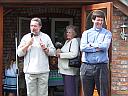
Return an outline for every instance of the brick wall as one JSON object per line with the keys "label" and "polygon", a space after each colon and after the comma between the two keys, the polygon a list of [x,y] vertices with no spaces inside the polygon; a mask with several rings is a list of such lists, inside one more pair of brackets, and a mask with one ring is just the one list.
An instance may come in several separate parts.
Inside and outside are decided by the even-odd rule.
{"label": "brick wall", "polygon": [[[113,35],[112,46],[112,61],[110,65],[111,65],[111,88],[112,96],[128,96],[125,94],[128,94],[128,74],[128,45],[127,41],[122,40],[120,36],[121,29],[120,27],[124,22],[127,26],[128,24],[128,16],[125,15],[121,12],[118,9],[114,8],[113,17],[112,31]],[[7,57],[10,50],[13,49],[15,50],[15,35],[14,35],[18,30],[18,18],[21,17],[30,17],[37,16],[52,17],[56,18],[55,17],[59,18],[60,17],[73,17],[74,21],[73,20],[74,24],[75,25],[80,27],[81,25],[81,9],[62,8],[57,8],[53,7],[55,8],[15,8],[17,9],[9,8],[4,8],[7,12],[4,16],[4,54],[4,59],[3,61],[5,65],[7,61]],[[128,30],[127,31],[128,33]]]}
{"label": "brick wall", "polygon": [[[111,84],[112,96],[128,96],[128,41],[122,40],[120,36],[120,32],[122,31],[120,27],[123,23],[127,25],[128,25],[128,16],[125,15],[117,9],[115,8],[114,7],[113,17],[112,32],[113,32],[112,49],[112,54],[111,71]],[[128,30],[125,31],[128,33]]]}

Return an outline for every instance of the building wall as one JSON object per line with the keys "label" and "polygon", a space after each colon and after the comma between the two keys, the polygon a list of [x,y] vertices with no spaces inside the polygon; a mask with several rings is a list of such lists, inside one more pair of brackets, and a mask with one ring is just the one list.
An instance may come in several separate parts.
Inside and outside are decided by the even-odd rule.
{"label": "building wall", "polygon": [[[113,14],[112,35],[113,33],[112,46],[112,61],[110,65],[111,71],[111,92],[112,96],[127,96],[128,94],[128,74],[128,46],[127,41],[122,40],[120,36],[121,29],[120,26],[124,23],[128,25],[128,16],[125,15],[121,12],[118,9],[114,8]],[[10,50],[15,50],[15,35],[14,35],[18,30],[18,18],[21,17],[29,17],[38,16],[43,17],[41,16],[54,18],[57,17],[73,17],[74,21],[74,25],[81,27],[81,9],[67,8],[54,8],[56,7],[50,8],[32,8],[28,7],[30,8],[5,8],[3,9],[7,12],[4,15],[4,49],[3,51],[4,55],[4,59],[3,61],[5,65],[7,64],[8,56]],[[128,33],[128,30],[127,31]]]}
{"label": "building wall", "polygon": [[[119,9],[114,8],[113,15],[112,31],[113,35],[112,46],[112,54],[111,71],[111,87],[112,93],[113,95],[111,96],[128,96],[128,40],[124,41],[126,40],[121,39],[120,34],[120,32],[123,30],[119,27],[124,24],[123,23],[127,25],[128,25],[128,16],[124,15]],[[126,31],[128,34],[128,27]]]}

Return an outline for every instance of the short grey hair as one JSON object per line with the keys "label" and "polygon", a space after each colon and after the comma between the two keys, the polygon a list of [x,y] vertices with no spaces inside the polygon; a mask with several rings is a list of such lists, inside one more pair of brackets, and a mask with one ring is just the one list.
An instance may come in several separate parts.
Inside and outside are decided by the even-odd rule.
{"label": "short grey hair", "polygon": [[31,21],[35,21],[39,23],[40,26],[42,26],[42,23],[40,18],[36,17],[34,18],[32,18]]}
{"label": "short grey hair", "polygon": [[73,31],[74,38],[75,37],[77,37],[77,27],[73,25],[68,25],[70,26],[66,26],[66,32],[68,29],[72,29]]}

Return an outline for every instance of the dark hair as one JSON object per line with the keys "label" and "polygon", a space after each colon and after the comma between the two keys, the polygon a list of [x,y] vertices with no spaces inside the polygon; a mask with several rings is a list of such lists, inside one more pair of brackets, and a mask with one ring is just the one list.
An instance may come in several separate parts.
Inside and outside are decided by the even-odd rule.
{"label": "dark hair", "polygon": [[10,49],[8,55],[7,56],[7,60],[5,66],[6,69],[9,69],[14,62],[15,60],[15,56],[16,52],[15,54],[15,49]]}
{"label": "dark hair", "polygon": [[105,13],[101,10],[94,10],[92,13],[91,19],[94,20],[95,20],[96,17],[100,17],[104,19],[105,21]]}
{"label": "dark hair", "polygon": [[39,23],[40,26],[42,26],[42,23],[40,18],[36,17],[34,18],[32,18],[31,21],[35,21]]}

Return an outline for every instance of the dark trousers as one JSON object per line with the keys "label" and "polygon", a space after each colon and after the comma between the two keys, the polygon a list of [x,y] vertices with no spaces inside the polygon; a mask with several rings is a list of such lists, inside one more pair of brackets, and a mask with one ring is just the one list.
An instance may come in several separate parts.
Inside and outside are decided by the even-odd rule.
{"label": "dark trousers", "polygon": [[76,76],[68,75],[62,75],[64,80],[64,96],[77,96],[76,93]]}
{"label": "dark trousers", "polygon": [[84,96],[93,96],[93,94],[95,86],[95,84],[99,95],[100,96],[109,96],[109,73],[107,64],[96,64],[98,65],[85,64],[83,63],[80,69],[81,80],[83,88],[84,94]]}

